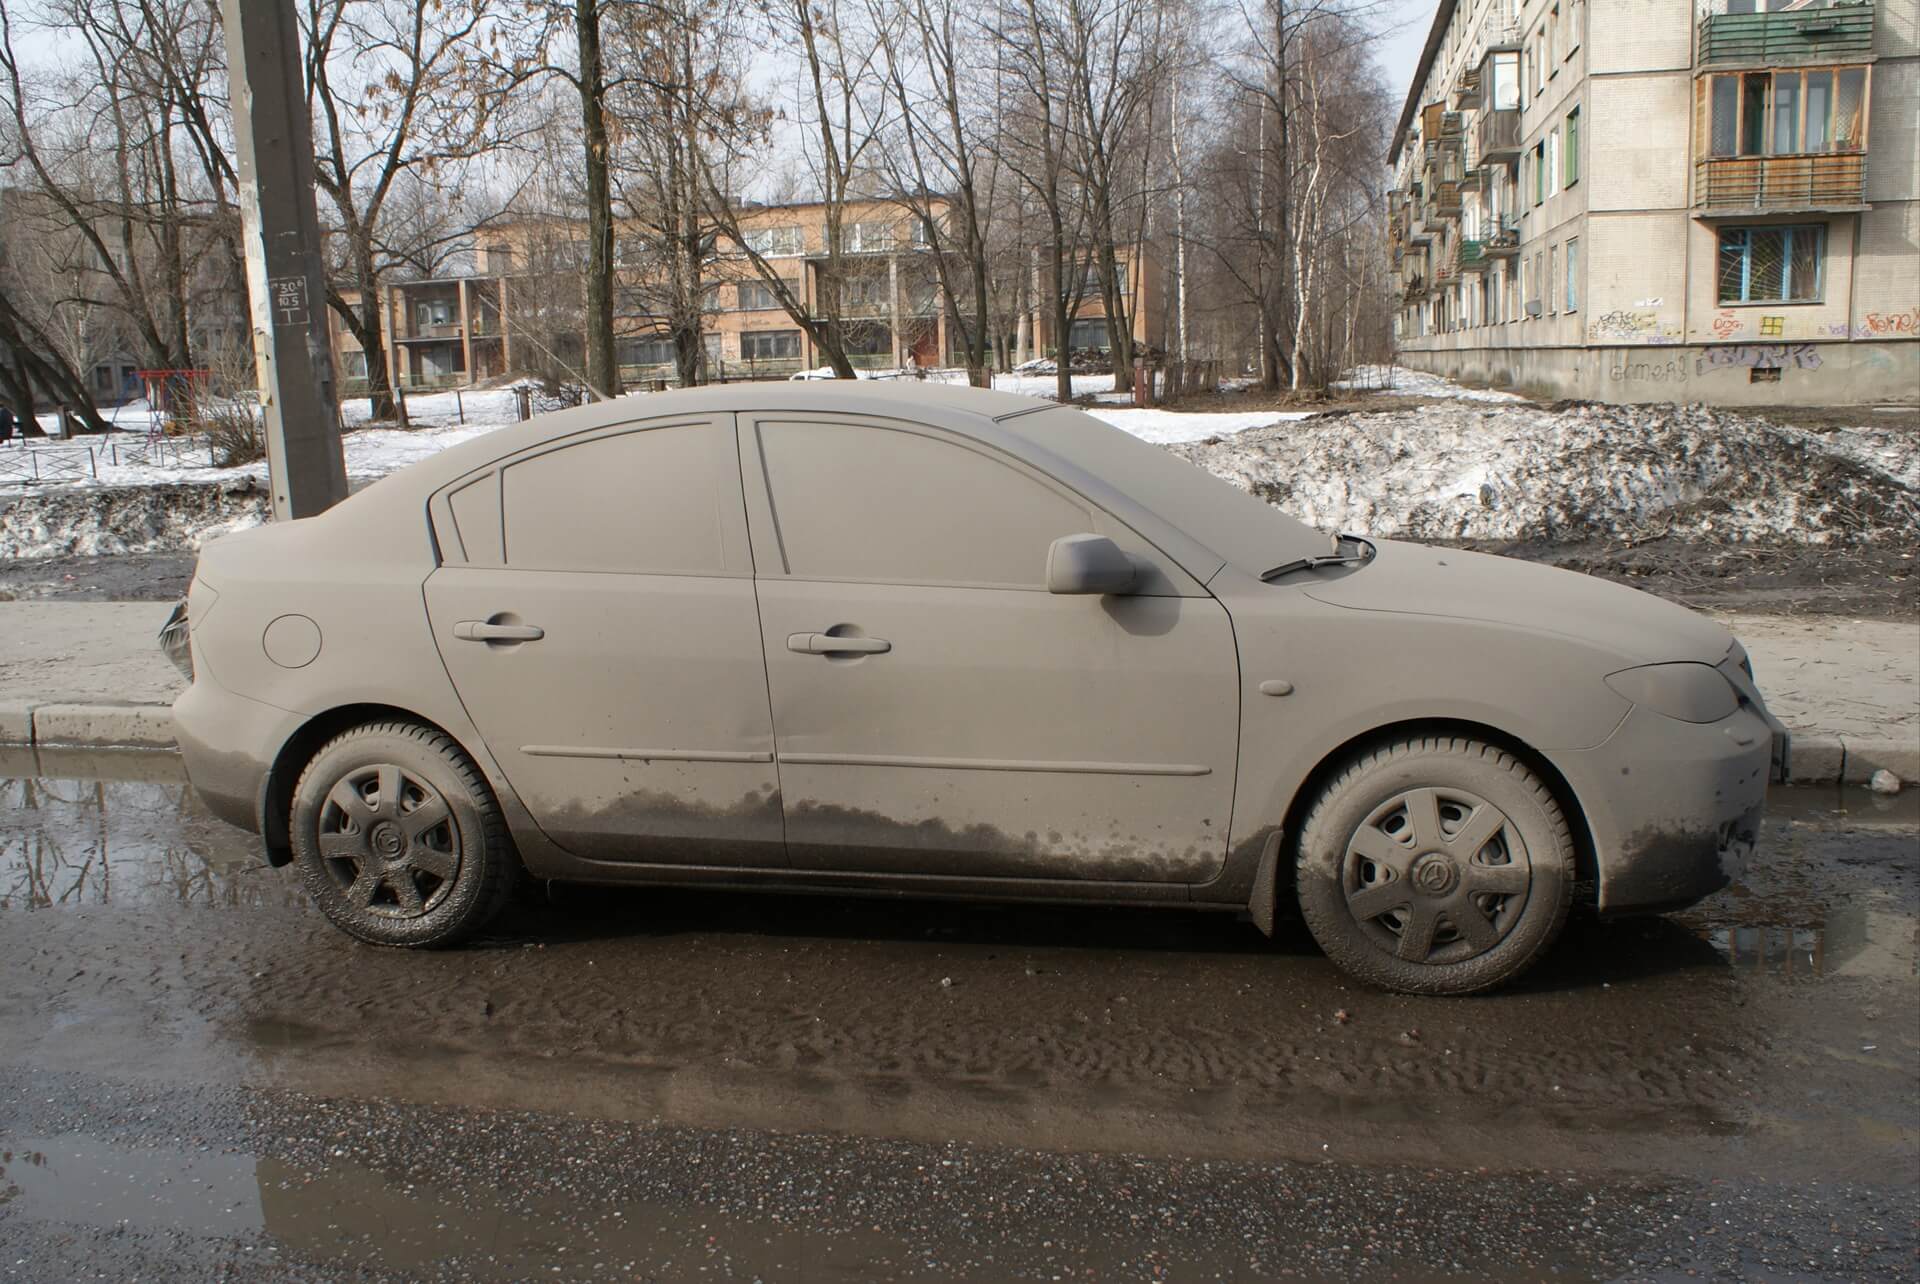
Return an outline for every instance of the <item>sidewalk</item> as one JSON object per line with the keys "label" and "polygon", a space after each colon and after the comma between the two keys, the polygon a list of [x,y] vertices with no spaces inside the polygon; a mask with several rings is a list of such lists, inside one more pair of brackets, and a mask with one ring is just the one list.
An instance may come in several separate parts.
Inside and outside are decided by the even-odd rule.
{"label": "sidewalk", "polygon": [[[1774,713],[1794,731],[1793,774],[1798,783],[1865,782],[1879,769],[1891,770],[1908,784],[1920,782],[1920,621],[1859,620],[1832,616],[1798,617],[1723,613],[1717,617],[1738,635],[1751,653],[1757,680]],[[169,703],[185,683],[154,641],[171,604],[0,602],[0,743],[165,748],[173,745]]]}

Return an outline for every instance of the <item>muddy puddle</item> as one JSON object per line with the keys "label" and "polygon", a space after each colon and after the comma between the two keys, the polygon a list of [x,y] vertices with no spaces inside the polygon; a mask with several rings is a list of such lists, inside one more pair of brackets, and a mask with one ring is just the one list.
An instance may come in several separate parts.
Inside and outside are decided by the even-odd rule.
{"label": "muddy puddle", "polygon": [[194,795],[175,754],[82,752],[0,748],[0,911],[108,906],[160,909],[188,905],[252,906],[293,902],[296,889],[291,879],[276,878],[261,864],[253,838],[213,818]]}
{"label": "muddy puddle", "polygon": [[[1750,876],[1683,915],[1612,922],[1577,913],[1554,952],[1514,988],[1467,1002],[1376,993],[1339,975],[1293,922],[1271,940],[1225,914],[569,887],[510,910],[487,936],[462,949],[421,953],[367,949],[331,929],[306,902],[296,875],[260,864],[253,839],[207,816],[166,756],[0,758],[0,1002],[14,1059],[92,1072],[257,1083],[306,1093],[393,1096],[450,1105],[573,1110],[586,1117],[903,1138],[1232,1157],[1368,1157],[1510,1165],[1519,1153],[1632,1139],[1619,1162],[1692,1163],[1687,1140],[1853,1129],[1863,1166],[1884,1146],[1920,1140],[1909,1076],[1920,1033],[1895,1018],[1920,1000],[1920,799],[1831,790],[1781,792]],[[1827,1076],[1809,1107],[1810,1066]]]}
{"label": "muddy puddle", "polygon": [[[98,905],[157,910],[172,906],[304,906],[297,878],[262,865],[256,839],[211,817],[193,794],[176,755],[0,748],[0,910],[53,909]],[[1839,903],[1795,882],[1805,836],[1837,829],[1898,864],[1901,848],[1920,848],[1920,789],[1889,798],[1854,788],[1777,788],[1768,799],[1771,852],[1758,879],[1738,884],[1694,911],[1674,917],[1732,968],[1783,979],[1804,980],[1853,975],[1913,976],[1920,967],[1920,923],[1893,890],[1873,889]],[[556,889],[553,904],[590,922],[610,912],[616,915],[642,895]],[[796,922],[804,923],[819,902],[798,901]]]}
{"label": "muddy puddle", "polygon": [[334,1157],[314,1169],[272,1156],[115,1145],[81,1133],[0,1141],[0,1204],[14,1214],[134,1232],[177,1232],[207,1238],[272,1241],[272,1249],[307,1261],[367,1267],[405,1277],[443,1273],[456,1261],[461,1279],[522,1280],[535,1270],[565,1278],[569,1263],[605,1270],[664,1269],[675,1279],[717,1267],[724,1278],[784,1279],[865,1278],[868,1264],[906,1259],[908,1244],[870,1230],[818,1236],[796,1227],[726,1215],[714,1209],[679,1210],[639,1201],[616,1203],[583,1218],[573,1200],[531,1198],[507,1201],[481,1183],[446,1186],[396,1176]]}

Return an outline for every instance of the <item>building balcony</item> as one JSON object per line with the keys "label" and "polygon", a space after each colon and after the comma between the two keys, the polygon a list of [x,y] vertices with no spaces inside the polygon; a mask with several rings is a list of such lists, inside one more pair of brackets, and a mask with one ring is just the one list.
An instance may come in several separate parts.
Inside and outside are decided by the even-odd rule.
{"label": "building balcony", "polygon": [[1482,240],[1472,239],[1463,239],[1459,244],[1456,257],[1458,267],[1461,272],[1473,272],[1484,271],[1488,265],[1488,261]]}
{"label": "building balcony", "polygon": [[1501,227],[1480,242],[1482,254],[1489,258],[1511,257],[1519,253],[1519,237],[1517,225],[1511,222],[1503,222]]}
{"label": "building balcony", "polygon": [[462,338],[462,327],[457,323],[441,323],[439,324],[416,324],[409,327],[406,333],[397,336],[401,341],[424,342],[456,340]]}
{"label": "building balcony", "polygon": [[1865,154],[1861,152],[1715,158],[1696,161],[1694,208],[1701,217],[1725,217],[1745,214],[1859,210],[1865,207],[1864,182]]}
{"label": "building balcony", "polygon": [[[1868,0],[1857,0],[1826,7],[1775,12],[1711,13],[1701,18],[1698,29],[1698,64],[1788,64],[1855,61],[1872,56],[1874,5]],[[1715,7],[1724,7],[1725,0],[1719,0]]]}
{"label": "building balcony", "polygon": [[1464,184],[1458,181],[1448,180],[1438,184],[1435,196],[1435,209],[1442,218],[1457,218],[1462,210]]}
{"label": "building balcony", "polygon": [[1476,122],[1476,136],[1478,157],[1482,164],[1513,161],[1519,155],[1521,148],[1520,112],[1516,109],[1481,111]]}

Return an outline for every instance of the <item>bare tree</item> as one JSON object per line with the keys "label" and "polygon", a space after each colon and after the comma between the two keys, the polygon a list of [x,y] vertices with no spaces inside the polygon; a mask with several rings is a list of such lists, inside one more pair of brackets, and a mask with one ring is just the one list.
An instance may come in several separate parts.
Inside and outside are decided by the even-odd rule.
{"label": "bare tree", "polygon": [[678,381],[687,387],[707,378],[704,328],[714,287],[713,250],[720,231],[704,195],[701,176],[708,159],[725,151],[754,118],[754,110],[738,90],[744,44],[733,9],[719,0],[659,0],[654,21],[622,24],[608,61],[621,72],[611,103],[616,129],[614,180],[627,239],[621,260],[623,291],[642,302],[647,323],[663,328],[672,343]]}
{"label": "bare tree", "polygon": [[443,0],[431,5],[402,0],[306,0],[302,15],[307,89],[315,108],[316,184],[328,200],[342,248],[343,279],[329,284],[328,301],[366,354],[371,417],[392,419],[395,408],[387,367],[381,288],[388,265],[382,254],[382,233],[395,192],[413,183],[456,188],[464,166],[505,142],[504,98],[521,83],[515,70],[486,56],[496,34],[492,0]]}
{"label": "bare tree", "polygon": [[[772,114],[763,109],[725,154],[701,158],[702,188],[709,214],[742,273],[758,281],[810,340],[839,378],[856,377],[848,350],[849,312],[863,310],[864,290],[855,287],[868,268],[850,236],[850,215],[877,195],[871,154],[880,136],[878,41],[861,23],[849,0],[781,0],[772,6],[775,33],[796,57],[800,81],[798,145],[809,193],[823,208],[824,243],[806,250],[813,264],[814,291],[807,291],[805,268],[798,282],[781,273],[763,237],[737,184],[765,151]],[[744,144],[748,137],[758,137],[758,149]]]}
{"label": "bare tree", "polygon": [[[60,0],[35,6],[0,0],[0,110],[7,120],[5,168],[23,178],[31,200],[18,207],[36,232],[35,265],[49,270],[60,288],[34,304],[15,294],[12,308],[21,338],[37,334],[39,363],[52,362],[47,344],[73,328],[101,308],[118,314],[110,329],[150,368],[182,369],[194,366],[196,340],[217,337],[229,327],[211,322],[232,312],[218,298],[237,278],[236,225],[231,197],[231,171],[215,88],[224,83],[219,32],[208,9],[189,0]],[[15,45],[16,24],[59,31],[81,55],[77,63],[36,69],[23,66]],[[86,420],[92,394],[82,377],[75,400]]]}

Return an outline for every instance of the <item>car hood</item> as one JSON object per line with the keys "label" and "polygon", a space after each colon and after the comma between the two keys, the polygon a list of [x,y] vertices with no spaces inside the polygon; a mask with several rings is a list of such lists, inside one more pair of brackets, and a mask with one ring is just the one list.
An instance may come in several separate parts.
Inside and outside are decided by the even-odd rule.
{"label": "car hood", "polygon": [[1726,657],[1733,640],[1729,632],[1713,620],[1643,592],[1585,575],[1509,558],[1393,541],[1377,541],[1377,556],[1362,567],[1311,584],[1304,591],[1319,602],[1352,609],[1469,619],[1564,636],[1614,651],[1630,664],[1687,660],[1716,664]]}

